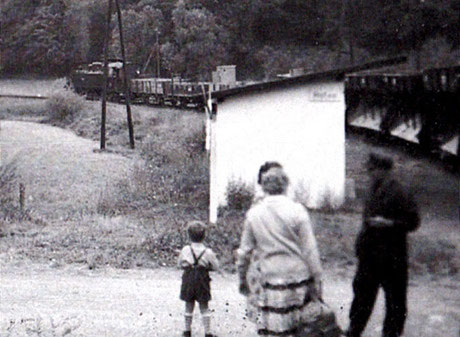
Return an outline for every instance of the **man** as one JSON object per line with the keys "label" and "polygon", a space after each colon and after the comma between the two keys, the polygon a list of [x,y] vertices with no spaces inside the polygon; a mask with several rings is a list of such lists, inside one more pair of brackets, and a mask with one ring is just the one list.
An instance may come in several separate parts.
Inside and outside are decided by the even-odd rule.
{"label": "man", "polygon": [[407,233],[418,228],[420,221],[416,204],[412,198],[392,176],[393,159],[372,153],[369,157],[366,165],[371,181],[370,193],[366,199],[365,204],[362,228],[356,241],[356,252],[359,263],[353,284],[354,298],[350,311],[350,324],[347,337],[360,337],[372,312],[379,288],[382,287],[385,294],[386,312],[382,337],[398,337],[402,334],[407,313],[406,299],[408,275],[407,248]]}

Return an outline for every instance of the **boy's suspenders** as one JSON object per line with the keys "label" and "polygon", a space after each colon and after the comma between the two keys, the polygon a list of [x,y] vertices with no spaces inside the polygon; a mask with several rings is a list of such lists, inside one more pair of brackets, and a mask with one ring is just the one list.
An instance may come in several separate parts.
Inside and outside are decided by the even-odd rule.
{"label": "boy's suspenders", "polygon": [[200,253],[198,257],[196,257],[196,256],[192,248],[193,247],[190,247],[194,260],[194,265],[195,267],[198,266],[199,261],[206,251],[206,248]]}

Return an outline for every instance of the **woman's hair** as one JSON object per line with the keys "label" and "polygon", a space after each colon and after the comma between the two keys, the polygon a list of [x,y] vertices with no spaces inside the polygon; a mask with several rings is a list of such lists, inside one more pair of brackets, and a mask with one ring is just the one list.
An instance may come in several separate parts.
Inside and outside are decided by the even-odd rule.
{"label": "woman's hair", "polygon": [[273,161],[265,162],[260,168],[259,170],[257,183],[260,184],[262,184],[262,175],[272,168],[282,168],[282,166],[280,163]]}
{"label": "woman's hair", "polygon": [[192,242],[201,242],[205,239],[206,229],[206,225],[201,221],[192,221],[187,224],[187,230],[189,237]]}

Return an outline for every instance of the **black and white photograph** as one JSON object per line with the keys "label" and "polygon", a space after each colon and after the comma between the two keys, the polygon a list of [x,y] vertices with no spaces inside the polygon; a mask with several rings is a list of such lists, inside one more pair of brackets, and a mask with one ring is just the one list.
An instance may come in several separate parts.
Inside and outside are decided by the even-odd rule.
{"label": "black and white photograph", "polygon": [[453,0],[0,0],[0,337],[460,337],[460,2]]}

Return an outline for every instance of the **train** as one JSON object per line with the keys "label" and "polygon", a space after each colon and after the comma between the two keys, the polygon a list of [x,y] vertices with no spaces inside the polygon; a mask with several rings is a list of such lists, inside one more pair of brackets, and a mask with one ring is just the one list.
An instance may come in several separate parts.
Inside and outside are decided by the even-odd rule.
{"label": "train", "polygon": [[433,154],[449,162],[454,170],[459,171],[460,144],[459,140],[460,126],[460,64],[451,66],[430,68],[418,71],[408,71],[402,67],[392,67],[363,71],[345,75],[346,125],[352,129],[369,130],[374,134],[380,135],[387,139],[398,139],[407,145],[412,145],[426,153]]}
{"label": "train", "polygon": [[[458,166],[458,160],[460,152],[459,134],[460,122],[460,64],[447,67],[431,68],[418,71],[409,71],[402,65],[369,70],[346,74],[344,86],[346,110],[345,115],[347,129],[367,129],[382,135],[401,139],[418,147],[427,152],[454,158],[454,166]],[[157,106],[165,106],[183,108],[193,108],[203,112],[209,92],[224,91],[245,84],[236,80],[235,66],[219,66],[213,74],[211,82],[195,82],[177,77],[160,78],[146,74],[141,74],[135,65],[127,63],[126,67],[129,80],[129,93],[131,102]],[[102,93],[104,74],[102,61],[79,65],[72,73],[70,78],[74,91],[91,99],[99,99]],[[125,101],[123,62],[115,59],[108,62],[107,99],[113,102]]]}
{"label": "train", "polygon": [[[198,110],[202,110],[206,101],[205,97],[211,91],[216,91],[225,90],[235,86],[237,81],[223,83],[209,82],[196,82],[178,77],[164,78],[157,77],[147,74],[140,74],[139,67],[133,64],[126,63],[126,70],[129,81],[129,97],[132,102],[155,106],[166,106],[182,108],[193,108]],[[104,63],[95,61],[88,64],[81,64],[74,69],[70,76],[70,83],[75,92],[91,100],[98,100],[102,96],[104,79]],[[120,102],[125,100],[124,77],[123,64],[121,60],[112,59],[108,63],[107,92],[107,100],[113,102]]]}

